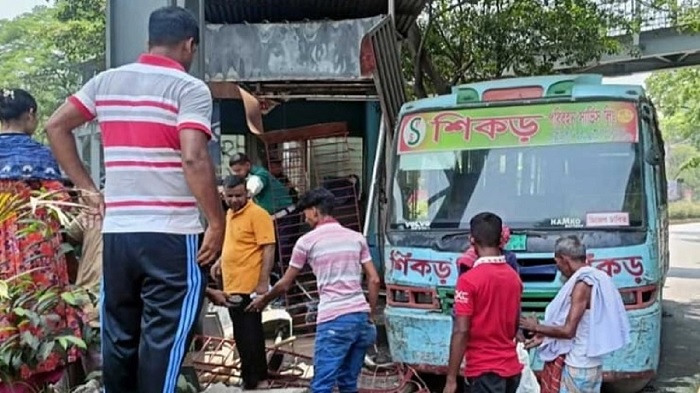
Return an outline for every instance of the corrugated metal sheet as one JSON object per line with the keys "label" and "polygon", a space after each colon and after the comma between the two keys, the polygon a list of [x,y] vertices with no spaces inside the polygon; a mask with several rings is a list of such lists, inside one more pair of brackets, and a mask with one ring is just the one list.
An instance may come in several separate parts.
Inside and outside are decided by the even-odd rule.
{"label": "corrugated metal sheet", "polygon": [[[336,20],[365,18],[380,15],[386,15],[388,11],[388,0],[206,0],[205,4],[206,18],[207,22],[217,24],[252,23],[316,20]],[[410,26],[425,6],[427,0],[395,0],[396,18],[396,27],[400,34],[405,35]]]}
{"label": "corrugated metal sheet", "polygon": [[391,132],[395,129],[397,121],[397,117],[401,107],[406,102],[405,85],[401,69],[401,60],[399,56],[399,51],[396,34],[391,24],[390,18],[385,18],[382,22],[377,25],[369,32],[368,36],[371,40],[375,66],[373,78],[379,97],[382,110],[385,115],[386,125]]}
{"label": "corrugated metal sheet", "polygon": [[[255,96],[260,99],[290,99],[314,97],[320,99],[355,101],[360,101],[377,100],[378,97],[373,79],[368,79],[355,83],[348,81],[338,81],[334,82],[320,81],[306,81],[280,82],[271,81],[257,82],[245,82],[241,83],[242,87],[249,91],[254,92]],[[214,82],[209,85],[214,86],[219,83]]]}
{"label": "corrugated metal sheet", "polygon": [[210,82],[227,81],[245,82],[256,81],[323,81],[357,81],[370,78],[372,75],[363,75],[361,67],[361,41],[382,20],[382,16],[368,18],[337,21],[320,21],[303,23],[240,24],[208,25],[204,32],[205,44],[205,80]]}

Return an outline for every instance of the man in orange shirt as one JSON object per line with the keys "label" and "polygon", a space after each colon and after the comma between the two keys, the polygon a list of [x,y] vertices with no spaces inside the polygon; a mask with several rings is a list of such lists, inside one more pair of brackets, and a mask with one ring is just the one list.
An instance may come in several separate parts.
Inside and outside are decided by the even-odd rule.
{"label": "man in orange shirt", "polygon": [[257,389],[259,384],[267,379],[267,365],[261,312],[246,312],[245,308],[251,303],[251,295],[263,295],[268,291],[270,274],[275,258],[275,234],[273,220],[267,211],[249,199],[245,178],[230,175],[226,180],[224,186],[225,199],[230,209],[227,213],[225,236],[221,259],[212,267],[212,273],[215,278],[221,273],[223,280],[223,290],[227,296],[225,303],[229,308],[234,330],[234,338],[241,361],[241,376],[245,390]]}

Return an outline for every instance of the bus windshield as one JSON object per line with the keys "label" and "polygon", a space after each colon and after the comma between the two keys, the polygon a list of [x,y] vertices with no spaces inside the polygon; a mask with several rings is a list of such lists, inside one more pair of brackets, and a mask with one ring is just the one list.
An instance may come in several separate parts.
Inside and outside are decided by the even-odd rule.
{"label": "bus windshield", "polygon": [[[504,138],[514,134],[518,143],[503,142],[493,118],[472,115],[468,109],[465,113],[449,112],[449,121],[440,115],[402,121],[404,128],[400,142],[393,182],[390,228],[398,230],[467,229],[471,216],[486,211],[496,213],[513,229],[527,229],[640,227],[644,224],[642,167],[637,132],[636,115],[625,114],[625,120],[634,122],[632,129],[619,128],[620,119],[608,130],[597,126],[593,132],[600,135],[571,138],[571,134],[581,135],[582,127],[573,126],[554,128],[549,121],[554,116],[542,116],[535,133],[531,127],[528,143],[523,143],[522,118],[535,115],[499,116],[497,120],[505,123],[500,132]],[[470,131],[469,140],[460,147],[454,142],[449,150],[437,135],[442,132],[442,137],[455,137],[447,132],[460,128],[458,137],[464,137],[463,132]],[[484,143],[479,143],[478,128],[470,128],[486,118],[491,122]],[[434,130],[427,137],[417,136],[415,132],[424,133],[432,126]],[[603,103],[598,105],[602,114],[606,107]],[[568,108],[557,108],[559,112],[572,111]],[[615,137],[601,137],[608,131]],[[424,148],[411,148],[420,143]],[[500,114],[509,112],[501,109]]]}
{"label": "bus windshield", "polygon": [[394,205],[392,224],[393,229],[468,228],[470,218],[484,210],[498,214],[512,228],[535,228],[603,226],[641,226],[643,222],[642,198],[643,194],[641,170],[638,157],[638,144],[610,143],[548,146],[525,148],[483,149],[478,150],[409,155],[400,156],[393,186]]}

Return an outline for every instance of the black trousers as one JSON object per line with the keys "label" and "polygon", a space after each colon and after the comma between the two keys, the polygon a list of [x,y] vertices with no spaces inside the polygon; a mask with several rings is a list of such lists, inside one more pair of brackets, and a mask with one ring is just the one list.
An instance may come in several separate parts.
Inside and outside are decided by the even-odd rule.
{"label": "black trousers", "polygon": [[262,322],[262,313],[258,312],[246,312],[245,309],[251,302],[250,295],[244,294],[238,294],[242,299],[241,303],[234,307],[229,308],[229,313],[232,321],[234,338],[237,350],[239,354],[241,365],[241,377],[243,381],[243,387],[247,390],[256,389],[259,382],[266,380],[268,376],[264,333]]}
{"label": "black trousers", "polygon": [[192,336],[192,330],[201,308],[207,276],[197,263],[198,236],[155,233],[108,233],[103,235],[104,244],[101,323],[104,391],[108,393],[136,393],[175,392],[182,361],[188,349]]}
{"label": "black trousers", "polygon": [[516,393],[518,387],[520,382],[521,376],[520,374],[507,378],[502,377],[494,373],[486,373],[474,378],[468,378],[465,393]]}

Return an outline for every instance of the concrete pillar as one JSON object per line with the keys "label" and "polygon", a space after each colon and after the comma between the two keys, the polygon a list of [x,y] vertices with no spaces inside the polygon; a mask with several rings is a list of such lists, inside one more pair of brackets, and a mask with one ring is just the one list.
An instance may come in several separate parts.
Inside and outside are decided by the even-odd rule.
{"label": "concrete pillar", "polygon": [[[187,8],[198,18],[200,26],[200,42],[203,43],[203,31],[205,27],[204,12],[204,0],[107,0],[107,67],[112,68],[133,62],[147,49],[148,31],[148,17],[152,11],[164,6],[177,5]],[[190,72],[197,77],[203,75],[204,47],[200,46],[197,58]]]}
{"label": "concrete pillar", "polygon": [[190,70],[190,74],[202,79],[204,78],[204,72],[205,66],[204,62],[205,56],[205,47],[204,30],[206,27],[204,0],[178,0],[178,5],[186,8],[192,12],[199,21],[200,33],[200,41],[196,58]]}

